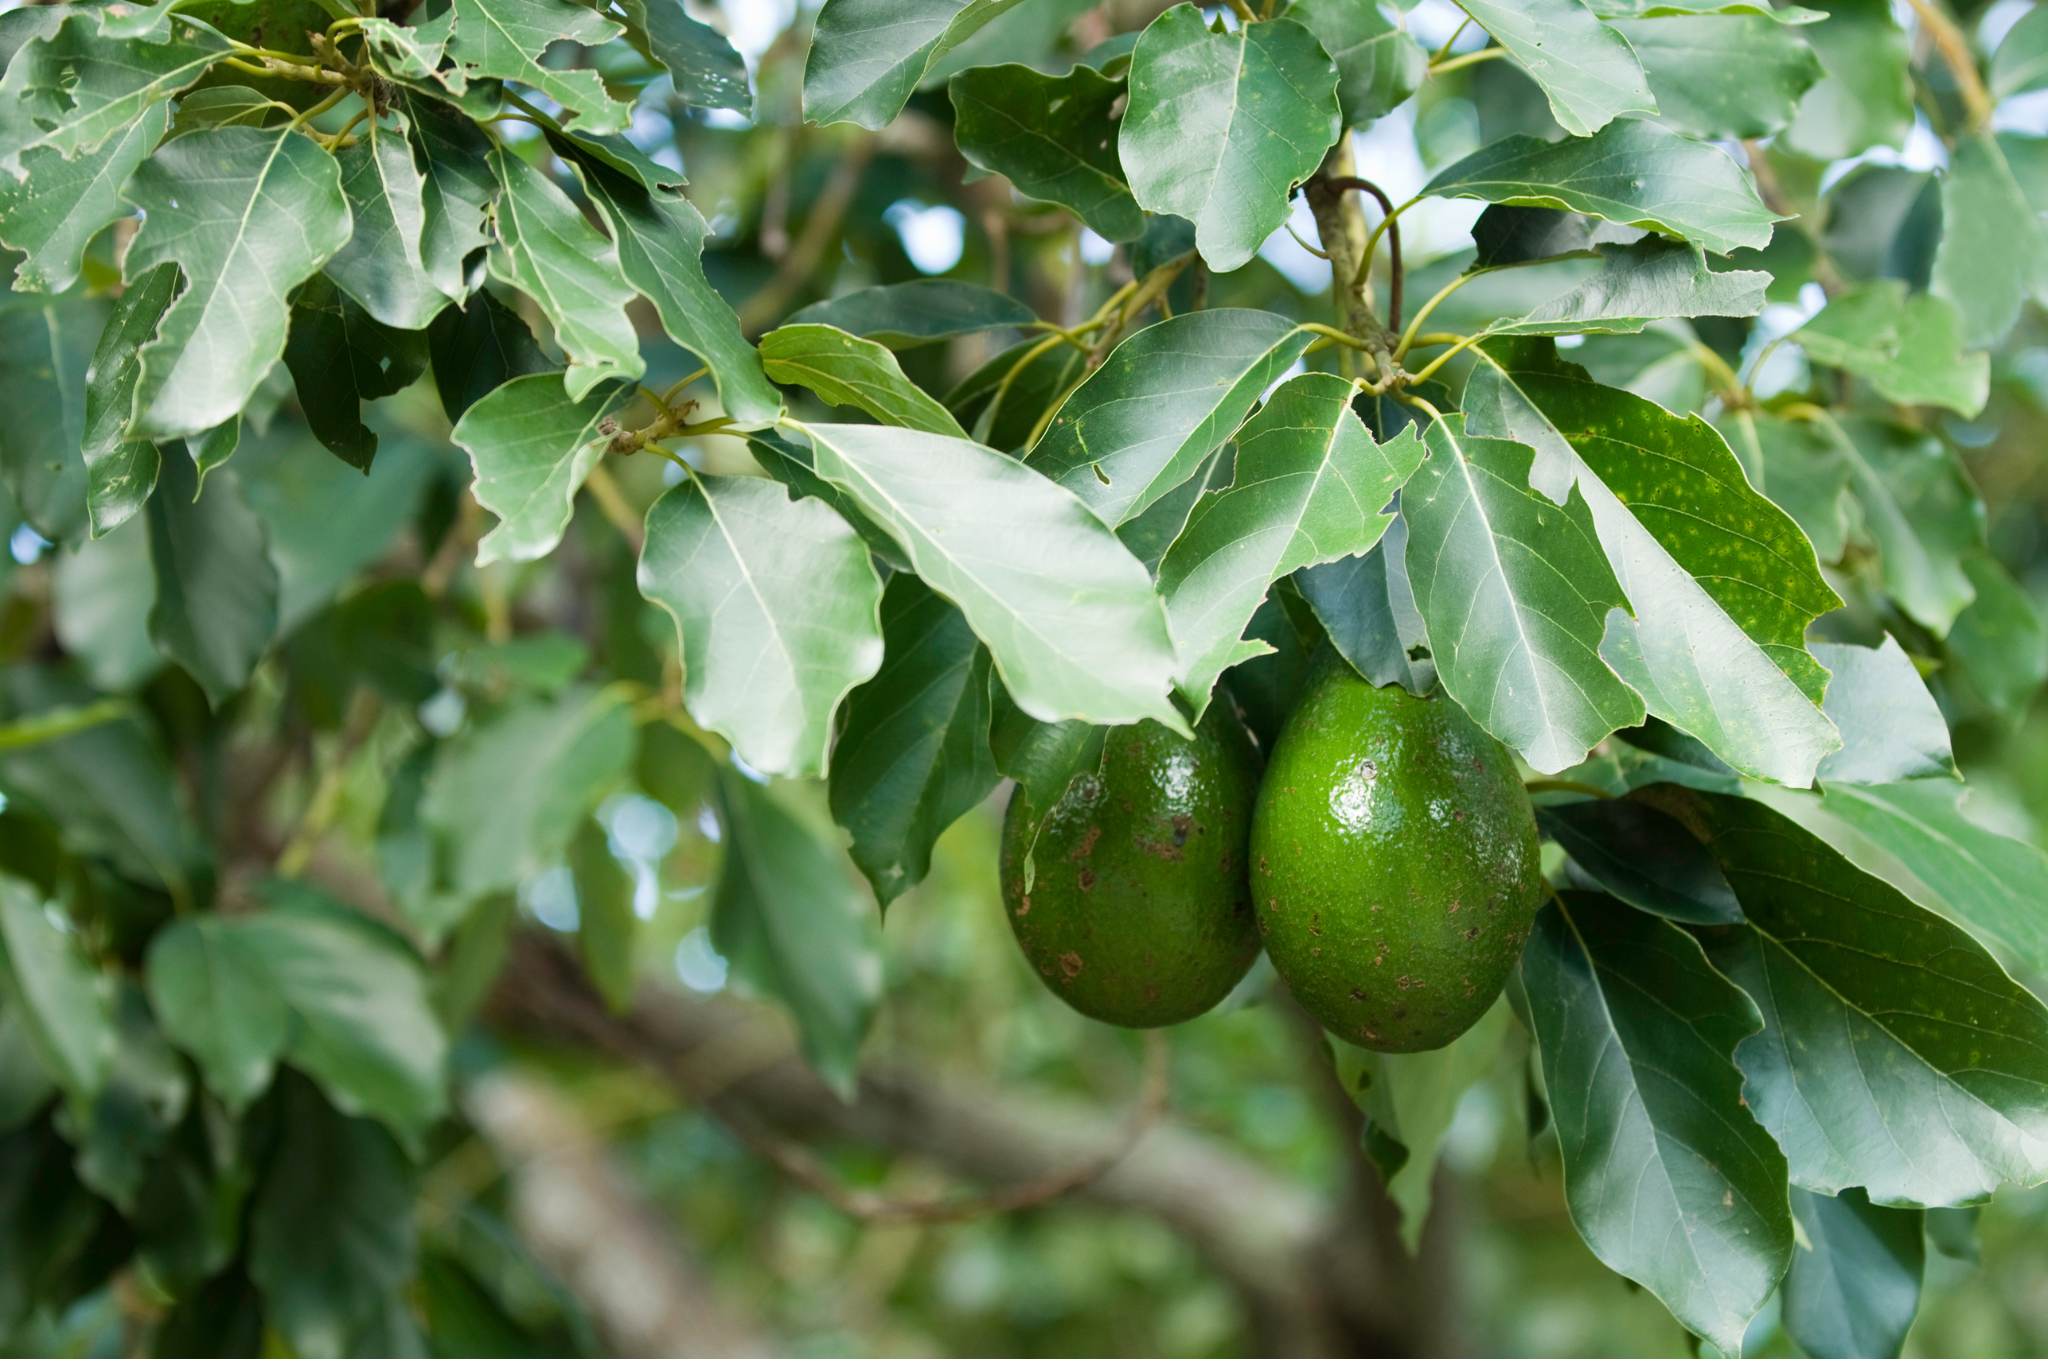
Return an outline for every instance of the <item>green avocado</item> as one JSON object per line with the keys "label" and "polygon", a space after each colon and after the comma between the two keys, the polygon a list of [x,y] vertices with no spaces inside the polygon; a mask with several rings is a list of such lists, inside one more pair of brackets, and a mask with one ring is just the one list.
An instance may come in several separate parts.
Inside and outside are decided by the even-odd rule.
{"label": "green avocado", "polygon": [[1251,880],[1261,937],[1276,970],[1309,1014],[1339,1037],[1378,1052],[1413,1052],[1445,1046],[1476,1022],[1500,992],[1521,951],[1542,896],[1539,839],[1530,802],[1507,752],[1442,695],[1419,698],[1398,687],[1380,688],[1339,667],[1314,683],[1279,735],[1258,799],[1253,823]]}
{"label": "green avocado", "polygon": [[1116,728],[1106,736],[1100,771],[1077,777],[1042,820],[1018,789],[1007,811],[1001,853],[1002,891],[1010,925],[1028,961],[1053,992],[1083,1014],[1120,1026],[1143,1028],[1173,1024],[1198,1016],[1222,999],[1246,972],[1259,951],[1246,877],[1247,843],[1257,783],[1257,753],[1226,702],[1219,696],[1188,741],[1152,721]]}

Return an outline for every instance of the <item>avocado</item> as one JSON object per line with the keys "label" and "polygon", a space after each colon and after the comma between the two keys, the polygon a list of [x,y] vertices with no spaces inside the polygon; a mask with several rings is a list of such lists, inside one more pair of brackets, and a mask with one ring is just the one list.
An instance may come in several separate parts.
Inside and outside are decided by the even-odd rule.
{"label": "avocado", "polygon": [[1542,897],[1539,840],[1532,807],[1510,755],[1441,694],[1419,698],[1398,687],[1377,687],[1339,666],[1312,684],[1276,742],[1253,816],[1251,881],[1261,936],[1271,962],[1304,1008],[1334,1035],[1377,1052],[1411,1052],[1438,1048],[1457,1038],[1486,1012],[1517,961]]}
{"label": "avocado", "polygon": [[1221,1000],[1246,972],[1259,951],[1246,876],[1248,834],[1257,784],[1257,753],[1227,702],[1219,694],[1188,741],[1150,720],[1108,732],[1099,771],[1078,775],[1042,818],[1019,787],[1007,810],[1001,852],[1002,891],[1010,925],[1029,963],[1053,992],[1085,1016],[1136,1029],[1191,1020]]}

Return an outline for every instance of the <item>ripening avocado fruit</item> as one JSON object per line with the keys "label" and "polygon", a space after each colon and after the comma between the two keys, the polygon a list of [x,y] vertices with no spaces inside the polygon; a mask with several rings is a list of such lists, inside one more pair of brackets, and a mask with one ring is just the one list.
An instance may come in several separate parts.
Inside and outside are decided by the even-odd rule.
{"label": "ripening avocado fruit", "polygon": [[1260,933],[1270,960],[1303,1007],[1332,1033],[1382,1053],[1439,1048],[1457,1038],[1487,1010],[1519,957],[1541,898],[1539,839],[1530,802],[1508,753],[1441,694],[1421,699],[1397,687],[1378,688],[1340,666],[1313,683],[1275,743],[1253,818],[1251,882]]}
{"label": "ripening avocado fruit", "polygon": [[1247,842],[1257,784],[1256,751],[1225,699],[1217,697],[1189,741],[1150,721],[1109,731],[1099,772],[1080,775],[1043,815],[1017,790],[1006,815],[1001,854],[1002,890],[1009,923],[1028,961],[1051,990],[1083,1014],[1124,1027],[1166,1026],[1196,1017],[1221,1000],[1244,975],[1259,951],[1246,878]]}

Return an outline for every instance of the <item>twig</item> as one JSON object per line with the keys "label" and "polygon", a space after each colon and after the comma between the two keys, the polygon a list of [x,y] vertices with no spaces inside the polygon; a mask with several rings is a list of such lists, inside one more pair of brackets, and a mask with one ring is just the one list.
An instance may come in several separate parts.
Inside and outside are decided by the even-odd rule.
{"label": "twig", "polygon": [[1966,110],[1970,132],[1988,126],[1996,105],[1982,81],[1968,40],[1937,0],[1907,0],[1954,79]]}
{"label": "twig", "polygon": [[755,335],[784,312],[789,301],[816,270],[838,232],[877,146],[873,137],[863,137],[842,153],[805,219],[802,229],[772,276],[739,310],[742,328],[748,335]]}
{"label": "twig", "polygon": [[[1396,208],[1387,194],[1372,181],[1356,176],[1345,175],[1328,178],[1326,183],[1334,190],[1354,190],[1370,195],[1379,205],[1383,214],[1382,228],[1388,237],[1390,254],[1389,329],[1400,331],[1403,310],[1404,270]],[[1369,240],[1358,267],[1360,279],[1370,274],[1372,262],[1372,246],[1377,237],[1377,231]]]}

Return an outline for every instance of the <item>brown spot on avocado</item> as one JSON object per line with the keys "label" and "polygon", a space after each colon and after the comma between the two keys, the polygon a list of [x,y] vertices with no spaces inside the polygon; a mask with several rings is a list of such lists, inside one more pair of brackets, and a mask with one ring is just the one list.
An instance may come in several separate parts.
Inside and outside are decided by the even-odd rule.
{"label": "brown spot on avocado", "polygon": [[1080,956],[1071,950],[1061,955],[1058,966],[1062,977],[1070,982],[1083,971],[1084,964]]}
{"label": "brown spot on avocado", "polygon": [[1077,885],[1082,892],[1089,892],[1095,887],[1097,880],[1096,872],[1091,868],[1083,867],[1077,875]]}

